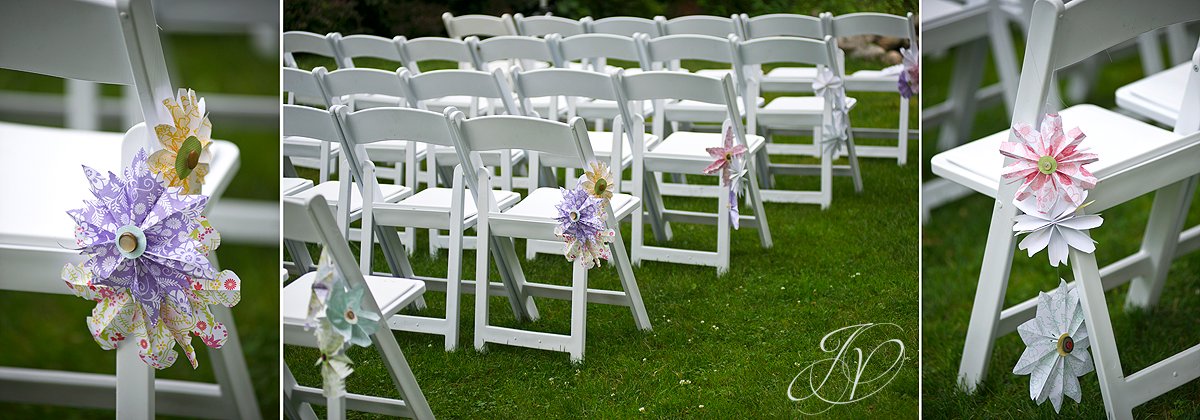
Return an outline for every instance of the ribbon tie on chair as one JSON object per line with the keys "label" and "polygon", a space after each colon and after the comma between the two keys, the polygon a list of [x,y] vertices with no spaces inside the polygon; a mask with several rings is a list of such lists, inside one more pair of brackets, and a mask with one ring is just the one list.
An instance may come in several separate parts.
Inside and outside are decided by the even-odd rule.
{"label": "ribbon tie on chair", "polygon": [[849,125],[844,86],[842,78],[833,73],[827,66],[819,71],[813,83],[814,94],[825,98],[825,104],[830,110],[826,117],[823,117],[822,124],[821,152],[832,155],[836,159],[839,155],[842,148],[847,142]]}

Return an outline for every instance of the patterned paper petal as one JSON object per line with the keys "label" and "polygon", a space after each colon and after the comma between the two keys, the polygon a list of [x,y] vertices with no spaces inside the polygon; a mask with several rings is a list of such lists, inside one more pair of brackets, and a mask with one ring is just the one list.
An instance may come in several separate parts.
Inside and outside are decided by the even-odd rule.
{"label": "patterned paper petal", "polygon": [[207,305],[220,305],[228,307],[232,307],[240,302],[240,278],[233,272],[229,270],[224,270],[212,279],[203,279],[191,278],[191,284],[195,299]]}
{"label": "patterned paper petal", "polygon": [[219,232],[213,227],[206,217],[201,216],[196,220],[197,224],[196,228],[189,234],[189,238],[198,242],[197,251],[205,255],[209,254],[220,246],[220,241],[221,237]]}

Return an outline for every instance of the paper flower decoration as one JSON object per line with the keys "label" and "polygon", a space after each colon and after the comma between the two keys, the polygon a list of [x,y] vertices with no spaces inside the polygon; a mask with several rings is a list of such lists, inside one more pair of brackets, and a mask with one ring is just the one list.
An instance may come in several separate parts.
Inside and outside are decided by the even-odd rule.
{"label": "paper flower decoration", "polygon": [[601,161],[589,163],[590,170],[586,171],[584,175],[586,179],[582,181],[581,185],[588,194],[605,202],[611,199],[615,190],[615,185],[612,181],[612,175],[607,164]]}
{"label": "paper flower decoration", "polygon": [[1059,412],[1064,394],[1079,403],[1082,397],[1078,378],[1094,370],[1093,362],[1088,351],[1089,337],[1077,291],[1073,288],[1069,291],[1066,283],[1060,279],[1059,287],[1051,293],[1040,293],[1035,318],[1027,321],[1018,327],[1018,332],[1027,347],[1012,372],[1018,375],[1030,375],[1030,397],[1040,405],[1048,399],[1052,402],[1055,412]]}
{"label": "paper flower decoration", "polygon": [[379,327],[380,313],[362,309],[361,305],[365,291],[363,286],[355,287],[347,291],[343,282],[335,285],[328,298],[325,314],[334,331],[351,344],[365,347],[371,344],[371,334],[374,334]]}
{"label": "paper flower decoration", "polygon": [[920,94],[919,57],[919,53],[916,47],[909,49],[901,48],[900,50],[902,57],[902,70],[900,73],[898,81],[898,90],[902,97],[906,99],[910,98],[915,94]]}
{"label": "paper flower decoration", "polygon": [[1029,124],[1017,123],[1012,128],[1019,142],[1005,142],[1001,144],[1000,153],[1016,161],[1003,169],[1002,178],[1010,181],[1023,180],[1015,199],[1023,200],[1032,194],[1036,197],[1036,207],[1039,212],[1048,213],[1062,197],[1076,206],[1083,204],[1083,191],[1093,188],[1098,180],[1083,166],[1098,160],[1097,155],[1078,148],[1086,135],[1076,127],[1064,135],[1061,118],[1058,114],[1047,114],[1042,122],[1040,131],[1035,131]]}
{"label": "paper flower decoration", "polygon": [[351,366],[353,362],[345,353],[345,342],[343,337],[334,331],[331,325],[327,322],[322,322],[316,332],[320,353],[316,365],[320,367],[323,381],[323,394],[328,397],[343,394],[345,390],[345,379],[354,371]]}
{"label": "paper flower decoration", "polygon": [[723,127],[724,137],[724,143],[723,147],[714,147],[706,148],[706,151],[716,160],[703,170],[703,173],[710,175],[720,172],[722,185],[730,185],[731,166],[735,160],[743,156],[747,150],[746,146],[739,144],[734,146],[734,134],[732,123],[727,119]]}
{"label": "paper flower decoration", "polygon": [[822,141],[821,153],[830,154],[835,158],[848,140],[849,121],[843,80],[827,67],[822,67],[813,82],[814,94],[825,98],[825,105],[830,111],[827,118],[823,118],[822,129]]}
{"label": "paper flower decoration", "polygon": [[581,260],[587,269],[600,265],[600,260],[611,260],[611,253],[608,246],[615,236],[615,231],[607,227],[605,221],[607,217],[603,201],[592,196],[582,189],[560,189],[563,195],[562,201],[556,206],[558,213],[555,234],[565,240],[565,255],[568,261]]}
{"label": "paper flower decoration", "polygon": [[122,178],[110,172],[107,177],[84,165],[84,171],[96,200],[85,201],[85,207],[67,212],[76,222],[76,243],[87,260],[80,265],[66,264],[61,276],[76,295],[99,303],[87,320],[90,331],[101,348],[111,350],[127,338],[134,338],[143,362],[158,369],[170,367],[177,357],[173,344],[179,344],[194,368],[198,366],[190,336],[199,336],[208,347],[220,348],[229,333],[211,314],[207,305],[218,304],[231,307],[240,301],[240,279],[231,271],[217,272],[206,257],[219,243],[219,236],[201,215],[208,197],[182,195],[178,187],[164,187],[146,166],[146,151],[140,150]]}
{"label": "paper flower decoration", "polygon": [[319,260],[314,280],[311,287],[311,293],[307,316],[305,325],[306,329],[316,327],[318,317],[324,314],[329,295],[333,289],[335,284],[340,285],[344,280],[337,269],[336,270],[332,259],[325,250],[322,250]]}
{"label": "paper flower decoration", "polygon": [[[1044,249],[1048,249],[1050,264],[1055,267],[1068,261],[1068,247],[1087,253],[1092,253],[1095,249],[1095,242],[1083,232],[1100,226],[1104,220],[1098,215],[1079,215],[1075,212],[1080,208],[1066,200],[1059,200],[1049,213],[1043,213],[1034,208],[1030,200],[1018,200],[1014,203],[1024,214],[1015,216],[1013,230],[1019,234],[1028,234],[1019,244],[1019,249],[1027,250],[1030,257]],[[1088,192],[1084,191],[1081,197],[1086,198]]]}
{"label": "paper flower decoration", "polygon": [[163,176],[168,186],[182,187],[184,194],[199,194],[211,161],[211,154],[208,149],[211,144],[211,124],[205,113],[205,103],[203,98],[197,99],[193,90],[179,89],[176,98],[163,99],[163,104],[173,125],[161,124],[153,128],[163,148],[150,155],[149,165],[152,171]]}
{"label": "paper flower decoration", "polygon": [[731,181],[728,188],[730,212],[730,219],[733,229],[738,230],[740,226],[740,214],[738,201],[741,190],[741,180],[746,176],[747,171],[742,168],[740,162],[736,163],[731,176]]}

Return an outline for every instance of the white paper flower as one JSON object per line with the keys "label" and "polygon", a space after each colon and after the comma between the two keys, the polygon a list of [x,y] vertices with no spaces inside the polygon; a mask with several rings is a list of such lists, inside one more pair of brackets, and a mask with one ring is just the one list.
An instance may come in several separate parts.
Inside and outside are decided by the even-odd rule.
{"label": "white paper flower", "polygon": [[818,73],[812,84],[815,94],[824,98],[825,106],[831,108],[828,117],[823,119],[822,126],[821,153],[832,154],[833,158],[838,158],[841,150],[847,143],[849,135],[848,131],[850,126],[843,80],[828,67],[824,67]]}
{"label": "white paper flower", "polygon": [[1089,337],[1077,290],[1068,290],[1066,282],[1060,279],[1059,287],[1050,294],[1039,293],[1036,317],[1018,326],[1018,332],[1027,347],[1012,372],[1018,375],[1030,375],[1030,397],[1040,405],[1049,398],[1057,414],[1061,407],[1064,394],[1079,403],[1081,399],[1081,391],[1078,378],[1092,371],[1095,367],[1088,351]]}
{"label": "white paper flower", "polygon": [[[1083,232],[1102,225],[1103,219],[1097,215],[1079,215],[1075,212],[1087,204],[1078,207],[1069,200],[1058,200],[1048,213],[1038,211],[1035,199],[1031,196],[1013,203],[1025,214],[1015,216],[1013,229],[1018,235],[1023,233],[1027,234],[1019,244],[1019,249],[1027,250],[1030,257],[1044,249],[1048,249],[1049,263],[1055,267],[1068,260],[1068,247],[1087,253],[1092,253],[1095,249],[1095,242]],[[1083,191],[1082,200],[1086,200],[1087,192]]]}

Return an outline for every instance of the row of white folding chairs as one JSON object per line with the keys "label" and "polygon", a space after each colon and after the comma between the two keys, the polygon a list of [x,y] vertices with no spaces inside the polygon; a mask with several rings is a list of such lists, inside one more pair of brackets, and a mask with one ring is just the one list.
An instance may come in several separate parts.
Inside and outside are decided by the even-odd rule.
{"label": "row of white folding chairs", "polygon": [[[672,35],[650,39],[647,35],[632,38],[603,34],[584,34],[563,39],[553,34],[545,38],[502,36],[480,41],[472,37],[465,41],[442,38],[388,39],[369,35],[329,36],[343,65],[349,67],[356,58],[370,57],[401,63],[414,74],[420,72],[419,63],[437,59],[468,60],[481,70],[487,68],[486,62],[507,59],[550,62],[557,67],[569,67],[574,60],[594,58],[612,58],[639,61],[642,71],[662,67],[666,63],[683,59],[696,59],[727,63],[733,68],[739,91],[759,88],[761,77],[752,70],[762,62],[750,63],[735,48],[727,48],[728,40],[704,35]],[[752,135],[761,129],[769,142],[775,130],[807,130],[819,125],[824,102],[816,98],[783,98],[765,104],[754,91],[744,97],[757,99],[743,103],[741,115],[747,118]],[[826,208],[832,201],[832,175],[852,175],[857,190],[861,191],[861,181],[857,168],[856,150],[848,150],[852,155],[849,167],[841,166],[824,173],[815,165],[770,164],[765,154],[761,167],[763,180],[769,184],[772,173],[806,175],[819,174],[822,178],[819,190],[814,192],[775,190],[767,189],[766,198],[770,201],[816,203]],[[640,108],[641,112],[653,110],[656,116],[651,146],[672,127],[660,123],[668,119],[675,122],[721,122],[721,108],[690,102],[662,102],[652,109]],[[560,103],[553,98],[535,98],[530,108],[545,116],[578,115],[591,119],[611,119],[616,113],[616,105],[610,101],[585,101]],[[477,111],[472,97],[460,96],[425,100],[429,109],[438,110],[451,105]],[[818,145],[772,144],[769,149],[784,154],[814,156],[820,154]],[[381,95],[359,96],[358,107],[398,103],[398,98]],[[671,184],[663,191],[669,195],[693,195],[701,187]],[[841,73],[841,61],[825,59],[836,72]],[[527,187],[533,183],[527,178],[517,180],[520,187]],[[429,172],[423,181],[430,182],[437,175]],[[701,73],[719,77],[730,72]],[[851,109],[855,102],[851,98],[846,106]],[[755,117],[761,112],[765,116],[761,120]],[[798,62],[815,63],[806,59]]]}
{"label": "row of white folding chairs", "polygon": [[[1200,248],[1196,235],[1180,234],[1200,172],[1196,164],[1200,157],[1200,54],[1191,65],[1191,74],[1175,88],[1184,91],[1173,133],[1109,110],[1085,104],[1059,110],[1064,127],[1079,126],[1088,136],[1085,145],[1102,157],[1088,168],[1099,180],[1089,195],[1088,213],[1099,212],[1154,191],[1155,198],[1140,251],[1104,267],[1099,267],[1094,254],[1071,250],[1069,257],[1075,281],[1068,286],[1079,289],[1104,402],[1110,418],[1132,418],[1132,408],[1200,377],[1200,346],[1195,346],[1131,375],[1123,374],[1104,292],[1130,282],[1126,307],[1147,308],[1157,303],[1173,259]],[[1200,21],[1200,9],[1191,0],[1165,0],[1147,4],[1108,0],[1076,0],[1065,6],[1060,0],[1038,0],[1033,9],[1025,57],[1015,100],[1014,122],[1037,123],[1046,112],[1054,112],[1048,100],[1057,72],[1146,32],[1182,22]],[[1017,212],[1012,203],[1019,183],[1004,183],[999,175],[1006,160],[996,152],[1002,141],[1017,141],[1007,130],[933,156],[931,165],[934,173],[997,199],[993,213],[959,373],[960,385],[971,393],[987,375],[995,339],[1016,330],[1018,325],[1034,316],[1036,300],[1029,300],[1009,308],[1003,308],[1014,249],[1012,221]],[[1135,15],[1139,18],[1088,37],[1076,36],[1090,28]]]}

